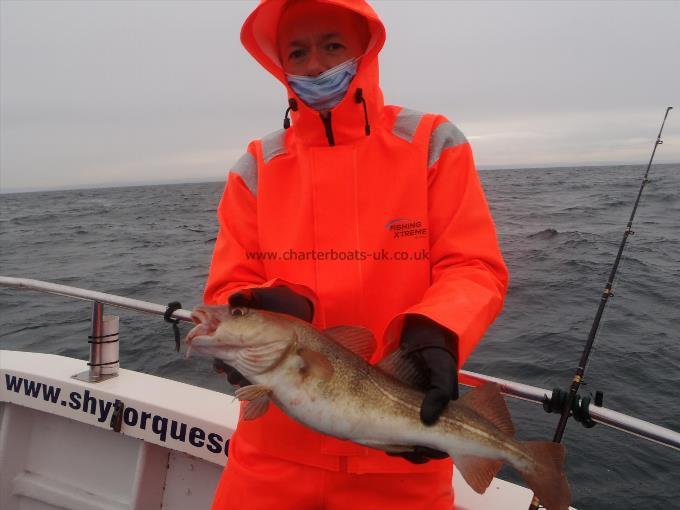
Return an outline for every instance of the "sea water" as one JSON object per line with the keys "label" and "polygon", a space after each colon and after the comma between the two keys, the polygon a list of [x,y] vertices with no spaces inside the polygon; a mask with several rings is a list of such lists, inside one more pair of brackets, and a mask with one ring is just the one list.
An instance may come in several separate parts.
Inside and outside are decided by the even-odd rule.
{"label": "sea water", "polygon": [[[466,369],[545,388],[568,387],[581,354],[644,173],[643,165],[479,171],[512,279],[504,309],[466,364]],[[212,183],[150,186],[6,194],[0,196],[0,273],[6,276],[33,278],[166,304],[177,299],[187,310],[200,302],[217,231],[215,211],[225,183]],[[587,370],[581,393],[587,396],[603,390],[605,406],[680,432],[680,165],[653,166],[614,287]],[[576,508],[587,509],[677,508],[680,500],[680,453],[600,425],[588,430],[571,419],[566,431],[567,469]],[[0,289],[0,348],[51,353],[86,359],[91,304],[29,291]],[[223,378],[213,374],[210,361],[176,354],[171,327],[159,317],[107,308],[121,317],[121,366],[221,391],[229,390]],[[558,419],[535,404],[509,401],[519,438],[551,439]],[[517,480],[512,472],[504,469],[500,476]],[[184,335],[190,325],[181,325]]]}

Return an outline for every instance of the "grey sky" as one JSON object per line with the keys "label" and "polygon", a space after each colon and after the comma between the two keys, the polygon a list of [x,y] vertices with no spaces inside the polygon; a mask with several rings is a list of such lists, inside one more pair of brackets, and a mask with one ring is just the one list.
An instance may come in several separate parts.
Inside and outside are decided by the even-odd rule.
{"label": "grey sky", "polygon": [[[239,28],[256,1],[166,2],[162,1],[24,2],[2,0],[0,10],[0,189],[5,190],[175,180],[221,180],[250,140],[280,128],[286,103],[282,86],[247,55],[239,43]],[[680,2],[439,2],[390,0],[372,2],[387,27],[388,41],[381,55],[381,83],[387,102],[447,115],[471,139],[478,165],[503,167],[646,162],[666,106],[674,106],[655,162],[680,162]]]}

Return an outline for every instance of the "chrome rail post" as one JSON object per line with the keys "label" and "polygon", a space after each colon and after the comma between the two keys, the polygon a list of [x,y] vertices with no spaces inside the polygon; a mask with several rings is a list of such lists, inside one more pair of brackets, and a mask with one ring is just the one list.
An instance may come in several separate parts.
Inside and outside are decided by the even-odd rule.
{"label": "chrome rail post", "polygon": [[103,334],[103,304],[95,300],[92,307],[91,326],[91,332],[89,346],[90,346],[89,365],[89,375],[90,381],[99,380],[102,374],[102,347],[101,342]]}
{"label": "chrome rail post", "polygon": [[[104,351],[105,353],[104,344],[109,343],[107,331],[105,331],[105,318],[103,314],[104,307],[103,303],[95,300],[92,307],[90,336],[88,342],[90,347],[88,364],[89,370],[73,375],[72,378],[92,383],[100,382],[117,376],[117,367],[118,361],[117,357],[118,349],[112,350],[107,349],[108,353],[115,352],[114,359],[105,359]],[[104,370],[109,365],[116,368],[112,370]],[[117,343],[117,330],[115,333]]]}

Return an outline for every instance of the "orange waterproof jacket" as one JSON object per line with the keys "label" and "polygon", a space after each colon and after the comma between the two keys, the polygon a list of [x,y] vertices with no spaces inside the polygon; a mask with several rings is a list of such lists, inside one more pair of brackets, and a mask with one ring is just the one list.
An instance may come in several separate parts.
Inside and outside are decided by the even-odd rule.
{"label": "orange waterproof jacket", "polygon": [[[373,331],[379,347],[372,357],[374,363],[397,346],[404,314],[422,314],[458,335],[459,357],[461,366],[502,307],[509,277],[499,250],[494,227],[465,136],[444,117],[384,104],[378,80],[378,54],[385,41],[385,29],[372,8],[362,0],[326,0],[358,12],[368,20],[372,37],[345,98],[331,112],[329,122],[303,103],[288,85],[276,54],[276,27],[285,0],[263,0],[244,23],[241,41],[254,58],[286,86],[287,95],[297,101],[297,111],[292,111],[292,125],[254,141],[230,171],[218,211],[220,226],[203,300],[210,304],[225,304],[232,293],[245,288],[286,285],[314,302],[314,324],[322,328],[340,325],[361,325]],[[257,420],[240,422],[234,440],[246,442],[271,455],[322,468],[355,472],[410,472],[443,469],[450,459],[415,465],[372,449],[319,434],[288,418],[273,405]],[[358,89],[366,104],[357,101]]]}

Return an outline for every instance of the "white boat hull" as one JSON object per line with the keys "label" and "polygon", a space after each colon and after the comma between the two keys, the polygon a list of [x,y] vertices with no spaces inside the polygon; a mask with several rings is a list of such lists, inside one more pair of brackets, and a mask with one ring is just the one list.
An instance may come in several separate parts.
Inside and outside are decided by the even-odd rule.
{"label": "white boat hull", "polygon": [[[227,461],[225,446],[238,421],[239,403],[228,395],[133,371],[121,369],[118,377],[94,384],[71,378],[88,367],[84,361],[52,355],[0,350],[0,507],[4,510],[44,510],[62,508],[77,510],[168,509],[208,509],[223,466]],[[458,475],[454,475],[456,508],[460,510],[526,510],[531,499],[531,491],[496,478],[483,496],[474,493]],[[120,434],[109,427],[116,400],[125,403]]]}

